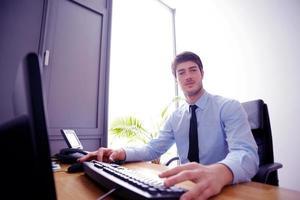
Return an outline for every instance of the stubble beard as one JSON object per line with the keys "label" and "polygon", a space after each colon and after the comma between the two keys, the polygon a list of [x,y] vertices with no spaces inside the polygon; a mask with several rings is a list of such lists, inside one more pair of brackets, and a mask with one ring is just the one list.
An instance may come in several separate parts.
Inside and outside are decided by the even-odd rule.
{"label": "stubble beard", "polygon": [[202,93],[203,87],[201,84],[200,86],[198,86],[195,90],[189,91],[184,92],[185,96],[188,98],[192,98],[196,96],[197,96]]}

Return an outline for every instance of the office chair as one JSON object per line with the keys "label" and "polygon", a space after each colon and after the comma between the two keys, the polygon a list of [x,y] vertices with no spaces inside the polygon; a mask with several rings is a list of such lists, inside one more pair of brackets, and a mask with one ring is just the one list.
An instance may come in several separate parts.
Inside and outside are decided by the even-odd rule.
{"label": "office chair", "polygon": [[[252,179],[252,181],[278,186],[279,185],[278,176],[277,170],[282,168],[282,164],[274,162],[272,134],[269,116],[267,104],[260,99],[245,102],[243,102],[242,105],[248,115],[248,119],[251,129],[253,135],[258,147],[259,163],[259,169],[256,175]],[[178,157],[174,157],[167,161],[165,165],[170,165],[170,163],[179,159]]]}
{"label": "office chair", "polygon": [[259,169],[256,175],[252,179],[252,181],[260,182],[272,185],[277,186],[279,185],[278,176],[277,170],[282,168],[282,164],[274,162],[273,147],[272,134],[270,121],[267,104],[261,99],[249,101],[242,103],[242,104],[248,116],[248,120],[254,137],[258,147],[259,163]]}

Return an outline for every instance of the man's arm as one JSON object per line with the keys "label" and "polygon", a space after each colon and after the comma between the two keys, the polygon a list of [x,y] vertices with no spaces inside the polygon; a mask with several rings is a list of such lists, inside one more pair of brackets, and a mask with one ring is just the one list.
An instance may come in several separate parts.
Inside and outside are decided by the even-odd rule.
{"label": "man's arm", "polygon": [[149,143],[142,146],[129,147],[123,148],[126,152],[126,161],[142,161],[140,160],[146,161],[150,161],[158,158],[168,150],[174,143],[174,137],[173,130],[171,125],[172,115],[171,115],[166,122],[163,127],[160,131],[158,138],[152,139]]}
{"label": "man's arm", "polygon": [[124,148],[124,149],[126,153],[126,161],[142,161],[140,160],[146,161],[150,161],[158,158],[170,148],[174,142],[173,136],[169,133],[165,132],[160,132],[159,138],[153,139],[147,144],[141,146],[129,147]]}
{"label": "man's arm", "polygon": [[221,114],[222,122],[224,125],[224,129],[228,146],[229,153],[227,155],[223,160],[219,162],[229,167],[233,174],[233,183],[237,183],[250,181],[251,179],[256,173],[258,169],[259,161],[257,150],[258,149],[252,133],[250,127],[247,117],[247,115],[238,101],[232,100],[224,104]]}

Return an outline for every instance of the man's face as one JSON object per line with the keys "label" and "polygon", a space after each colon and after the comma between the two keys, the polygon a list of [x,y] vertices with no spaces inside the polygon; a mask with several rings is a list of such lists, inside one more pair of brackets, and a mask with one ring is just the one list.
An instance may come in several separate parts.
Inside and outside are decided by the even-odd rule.
{"label": "man's face", "polygon": [[191,61],[187,61],[177,65],[176,72],[177,80],[184,94],[189,97],[195,96],[201,93],[202,87],[203,71],[200,71],[200,70],[197,64]]}

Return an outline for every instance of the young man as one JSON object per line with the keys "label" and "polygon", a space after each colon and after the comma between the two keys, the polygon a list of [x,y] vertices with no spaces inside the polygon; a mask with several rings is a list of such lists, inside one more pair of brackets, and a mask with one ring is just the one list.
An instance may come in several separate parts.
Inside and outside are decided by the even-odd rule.
{"label": "young man", "polygon": [[[241,105],[238,101],[210,94],[203,87],[202,81],[204,74],[202,63],[198,55],[191,52],[183,52],[175,57],[172,66],[172,71],[186,98],[186,103],[177,109],[169,118],[160,132],[159,137],[150,141],[147,145],[140,147],[123,148],[114,150],[107,148],[100,148],[96,151],[90,153],[79,160],[81,162],[92,159],[96,159],[106,162],[110,162],[118,160],[131,161],[149,161],[157,158],[167,151],[175,141],[181,165],[161,173],[159,177],[166,178],[164,182],[166,186],[170,186],[186,180],[192,181],[196,183],[193,188],[181,196],[180,200],[197,199],[206,199],[214,195],[218,194],[225,185],[249,181],[257,173],[259,161],[257,151],[257,146],[252,134],[247,120],[247,116]],[[194,121],[196,128],[189,124],[192,117]],[[188,132],[194,128],[194,138],[191,138],[193,134]],[[190,157],[196,152],[195,158]],[[195,105],[193,110],[189,107]]]}

